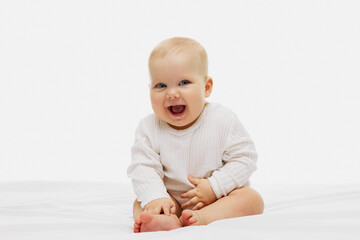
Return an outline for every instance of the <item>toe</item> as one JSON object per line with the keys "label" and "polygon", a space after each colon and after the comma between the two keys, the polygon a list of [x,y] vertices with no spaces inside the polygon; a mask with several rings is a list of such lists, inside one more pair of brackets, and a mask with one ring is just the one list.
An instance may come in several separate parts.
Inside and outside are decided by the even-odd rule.
{"label": "toe", "polygon": [[197,219],[195,217],[191,217],[188,222],[189,222],[189,225],[192,225],[197,222]]}
{"label": "toe", "polygon": [[134,233],[136,233],[140,232],[140,225],[135,223],[134,226]]}
{"label": "toe", "polygon": [[136,224],[140,224],[141,222],[141,221],[140,217],[136,217],[138,218],[135,218],[135,222]]}
{"label": "toe", "polygon": [[190,219],[192,216],[192,211],[188,210],[184,210],[182,213],[181,220],[182,225],[184,226],[188,226],[192,223],[190,223]]}

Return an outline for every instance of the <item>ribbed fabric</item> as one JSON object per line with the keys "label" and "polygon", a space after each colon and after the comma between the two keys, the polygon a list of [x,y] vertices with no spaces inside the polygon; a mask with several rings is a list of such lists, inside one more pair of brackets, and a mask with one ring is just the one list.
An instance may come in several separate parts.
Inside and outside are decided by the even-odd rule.
{"label": "ribbed fabric", "polygon": [[188,181],[187,176],[208,179],[217,198],[221,198],[236,188],[241,187],[247,183],[251,175],[256,169],[257,154],[253,142],[235,114],[228,109],[218,104],[212,103],[206,103],[204,110],[196,122],[190,127],[184,130],[177,130],[172,128],[153,114],[149,115],[141,121],[136,131],[134,144],[131,150],[132,161],[128,169],[128,175],[131,179],[135,193],[142,207],[153,200],[171,195],[181,204],[185,203],[188,199],[182,199],[179,195],[195,187]]}

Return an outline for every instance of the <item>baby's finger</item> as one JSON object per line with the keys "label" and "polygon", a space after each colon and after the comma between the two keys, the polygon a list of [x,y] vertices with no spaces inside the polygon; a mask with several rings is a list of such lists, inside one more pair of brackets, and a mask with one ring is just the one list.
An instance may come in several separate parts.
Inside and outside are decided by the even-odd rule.
{"label": "baby's finger", "polygon": [[188,175],[188,179],[192,185],[193,184],[195,186],[196,186],[200,183],[200,179],[198,178],[193,177],[189,176]]}
{"label": "baby's finger", "polygon": [[166,206],[163,206],[163,211],[165,215],[170,215],[170,209],[168,205],[164,205]]}
{"label": "baby's finger", "polygon": [[173,214],[175,214],[176,211],[175,206],[172,206],[170,209],[170,213]]}
{"label": "baby's finger", "polygon": [[175,205],[168,203],[163,206],[163,210],[165,215],[170,215],[171,213],[171,208]]}
{"label": "baby's finger", "polygon": [[158,206],[154,208],[154,214],[160,214],[162,210],[162,206]]}
{"label": "baby's finger", "polygon": [[199,201],[200,200],[196,197],[194,197],[188,201],[180,206],[184,209],[188,207],[192,206],[198,203]]}
{"label": "baby's finger", "polygon": [[194,189],[189,190],[188,192],[181,194],[181,197],[184,198],[192,198],[196,196],[196,190]]}

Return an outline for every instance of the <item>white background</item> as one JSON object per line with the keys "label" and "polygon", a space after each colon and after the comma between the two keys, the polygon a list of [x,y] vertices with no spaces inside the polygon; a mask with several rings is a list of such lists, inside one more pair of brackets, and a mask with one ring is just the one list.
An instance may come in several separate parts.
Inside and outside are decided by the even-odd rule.
{"label": "white background", "polygon": [[152,111],[149,101],[147,59],[152,48],[163,39],[175,36],[186,36],[197,40],[208,50],[210,75],[214,78],[214,91],[209,101],[219,102],[235,111],[255,142],[259,153],[258,170],[253,176],[252,183],[360,183],[359,127],[360,117],[359,105],[360,57],[360,5],[358,1],[318,1],[267,1],[151,0],[127,1],[105,0],[34,1],[0,0],[0,181],[21,180],[62,180],[127,181],[126,170],[130,160],[130,149],[134,139],[134,131],[140,119]]}

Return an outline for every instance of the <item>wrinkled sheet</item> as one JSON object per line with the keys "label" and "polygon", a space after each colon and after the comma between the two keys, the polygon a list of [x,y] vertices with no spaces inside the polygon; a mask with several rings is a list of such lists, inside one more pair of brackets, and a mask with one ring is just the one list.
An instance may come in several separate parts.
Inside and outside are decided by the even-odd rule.
{"label": "wrinkled sheet", "polygon": [[268,185],[252,186],[262,194],[265,201],[265,212],[261,215],[221,220],[205,226],[180,228],[172,231],[134,234],[132,230],[133,221],[132,216],[132,203],[135,197],[130,184],[101,182],[0,182],[0,240],[24,239],[31,240],[50,240],[54,239],[79,240],[90,240],[95,239],[104,240],[137,239],[217,239],[223,237],[227,239],[290,239],[294,240],[313,239],[360,239],[360,185]]}

